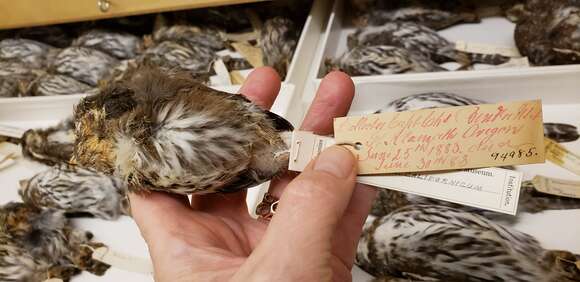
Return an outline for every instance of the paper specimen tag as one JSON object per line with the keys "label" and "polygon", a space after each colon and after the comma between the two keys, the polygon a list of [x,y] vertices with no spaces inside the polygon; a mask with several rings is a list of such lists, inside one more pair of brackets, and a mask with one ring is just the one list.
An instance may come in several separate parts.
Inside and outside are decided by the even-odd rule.
{"label": "paper specimen tag", "polygon": [[255,47],[248,43],[244,42],[233,42],[231,44],[237,52],[238,52],[255,68],[263,66],[263,64],[262,57],[263,57],[261,49],[257,47]]}
{"label": "paper specimen tag", "polygon": [[26,130],[21,128],[1,124],[0,127],[0,135],[14,138],[21,138]]}
{"label": "paper specimen tag", "polygon": [[575,181],[560,179],[550,178],[538,175],[533,178],[532,182],[534,185],[535,190],[543,193],[565,197],[578,198],[580,199],[580,181]]}
{"label": "paper specimen tag", "polygon": [[153,273],[153,267],[151,262],[147,259],[137,258],[118,253],[106,247],[99,247],[93,251],[92,258],[110,265],[116,268],[132,272],[149,274]]}
{"label": "paper specimen tag", "polygon": [[236,71],[232,71],[228,74],[230,74],[230,79],[232,83],[232,84],[236,85],[243,84],[245,80],[244,76],[242,75],[240,71],[234,70]]}
{"label": "paper specimen tag", "polygon": [[216,75],[211,77],[212,81],[211,80],[212,85],[228,85],[226,86],[232,85],[229,72],[225,64],[222,59],[218,59],[214,61],[213,68],[216,74]]}
{"label": "paper specimen tag", "polygon": [[462,51],[471,53],[488,54],[497,54],[509,57],[522,57],[518,49],[510,47],[500,46],[470,42],[462,41],[455,41],[455,50]]}
{"label": "paper specimen tag", "polygon": [[348,147],[359,159],[359,175],[462,169],[538,163],[545,163],[543,137],[542,109],[540,100],[530,101],[430,109],[404,112],[386,113],[364,116],[336,118],[334,124],[335,142],[354,145]]}
{"label": "paper specimen tag", "polygon": [[580,176],[580,156],[576,155],[558,143],[548,138],[543,138],[545,139],[545,143],[546,159],[553,163],[574,173]]}
{"label": "paper specimen tag", "polygon": [[43,281],[45,282],[63,282],[63,280],[56,278],[51,278],[49,279]]}
{"label": "paper specimen tag", "polygon": [[[421,173],[363,176],[357,178],[357,182],[374,186],[433,198],[513,215],[516,213],[522,178],[522,173],[499,168],[486,168],[438,173]],[[325,148],[337,144],[332,137],[318,136],[310,132],[297,131],[293,133],[290,154],[289,170],[302,171],[310,161],[320,154]]]}
{"label": "paper specimen tag", "polygon": [[16,163],[15,158],[16,160],[16,157],[14,153],[11,153],[7,155],[0,154],[0,171],[5,169]]}

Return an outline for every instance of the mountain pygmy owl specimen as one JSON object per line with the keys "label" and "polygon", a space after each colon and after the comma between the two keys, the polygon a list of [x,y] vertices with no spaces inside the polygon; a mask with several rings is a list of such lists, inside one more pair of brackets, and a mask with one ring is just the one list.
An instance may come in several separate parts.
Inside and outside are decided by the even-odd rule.
{"label": "mountain pygmy owl specimen", "polygon": [[447,207],[434,205],[412,205],[399,209],[384,217],[378,218],[366,226],[358,246],[356,263],[372,275],[385,279],[380,281],[406,281],[430,281],[463,282],[504,281],[517,282],[580,282],[580,269],[576,264],[578,257],[570,252],[544,249],[536,239],[531,236],[495,223],[475,214]]}
{"label": "mountain pygmy owl specimen", "polygon": [[357,25],[362,26],[371,25],[375,26],[397,21],[400,22],[412,22],[420,24],[435,30],[440,30],[461,23],[472,23],[481,21],[475,13],[463,12],[456,12],[417,6],[412,6],[410,7],[403,7],[391,10],[377,9],[373,9],[356,18],[354,20]]}
{"label": "mountain pygmy owl specimen", "polygon": [[[11,202],[0,207],[0,244],[6,244],[4,247],[0,246],[0,250],[4,249],[7,253],[0,251],[0,278],[9,278],[15,281],[43,281],[34,279],[46,275],[52,278],[60,278],[67,280],[73,275],[83,270],[102,276],[110,266],[92,259],[92,249],[103,246],[102,244],[93,242],[91,233],[73,229],[63,212],[49,209],[42,210],[38,208],[21,203]],[[13,279],[17,276],[20,280]],[[7,279],[1,281],[12,281]]]}
{"label": "mountain pygmy owl specimen", "polygon": [[108,220],[113,220],[124,214],[128,214],[129,205],[126,196],[126,189],[119,179],[79,167],[60,166],[50,168],[33,176],[33,177],[27,180],[20,180],[20,186],[19,193],[23,201],[27,204],[44,209],[48,208],[52,209],[61,210],[69,214],[89,215]]}
{"label": "mountain pygmy owl specimen", "polygon": [[81,165],[120,177],[132,191],[156,190],[182,194],[222,192],[233,192],[262,183],[285,171],[288,164],[288,147],[283,138],[293,128],[287,121],[272,113],[261,109],[243,96],[213,90],[193,80],[188,72],[164,72],[154,68],[140,68],[125,80],[111,83],[98,94],[83,99],[75,109],[76,142],[73,160]]}
{"label": "mountain pygmy owl specimen", "polygon": [[23,157],[49,165],[55,165],[69,162],[72,155],[74,143],[74,124],[72,119],[67,119],[55,126],[43,129],[31,129],[26,131],[20,140],[18,140],[22,148]]}
{"label": "mountain pygmy owl specimen", "polygon": [[44,43],[33,40],[25,39],[5,39],[0,42],[0,60],[13,60],[24,64],[32,68],[41,68],[49,64],[56,54],[58,49]]}
{"label": "mountain pygmy owl specimen", "polygon": [[142,48],[142,40],[136,36],[128,33],[124,33],[95,29],[94,29],[86,32],[73,41],[72,45],[86,47],[98,50],[108,54],[121,60],[135,57]]}

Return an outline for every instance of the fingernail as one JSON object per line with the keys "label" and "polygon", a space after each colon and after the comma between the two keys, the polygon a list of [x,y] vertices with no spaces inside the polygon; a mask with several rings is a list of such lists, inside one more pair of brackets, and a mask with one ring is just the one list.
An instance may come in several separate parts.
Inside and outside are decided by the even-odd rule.
{"label": "fingernail", "polygon": [[345,178],[349,176],[352,172],[354,168],[354,157],[352,153],[346,149],[338,146],[332,146],[321,153],[318,157],[314,166],[314,171],[323,171],[331,174],[339,178]]}

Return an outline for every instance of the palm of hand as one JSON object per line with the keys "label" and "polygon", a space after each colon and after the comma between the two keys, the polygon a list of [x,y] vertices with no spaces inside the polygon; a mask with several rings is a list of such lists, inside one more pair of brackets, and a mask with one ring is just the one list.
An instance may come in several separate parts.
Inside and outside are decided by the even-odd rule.
{"label": "palm of hand", "polygon": [[[304,202],[319,200],[321,206],[326,206],[325,202],[338,200],[321,189],[306,194],[297,189],[287,189],[284,195],[291,194],[293,199],[284,203],[287,216],[276,215],[269,224],[255,219],[248,214],[245,199],[246,191],[237,193],[194,196],[190,204],[187,197],[155,193],[144,196],[131,195],[133,216],[148,244],[155,269],[156,281],[246,281],[250,280],[279,281],[322,281],[327,280],[348,281],[361,228],[374,196],[374,189],[359,186],[359,192],[348,195],[342,208],[334,212],[319,212],[318,206],[304,207]],[[342,74],[336,74],[325,80],[301,128],[323,134],[332,133],[332,118],[343,115],[347,112],[353,95],[352,83]],[[270,69],[264,68],[255,70],[241,89],[241,93],[252,93],[245,95],[263,108],[270,108],[280,87],[279,77]],[[269,192],[279,198],[293,176],[289,174],[273,181]],[[320,185],[303,180],[299,185]]]}

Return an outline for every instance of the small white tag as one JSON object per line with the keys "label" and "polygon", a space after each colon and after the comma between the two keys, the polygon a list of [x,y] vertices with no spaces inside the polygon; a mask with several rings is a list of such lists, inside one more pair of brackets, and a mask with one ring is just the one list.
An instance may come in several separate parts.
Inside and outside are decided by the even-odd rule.
{"label": "small white tag", "polygon": [[[523,173],[499,168],[482,168],[456,171],[431,173],[412,173],[383,175],[361,176],[357,178],[357,182],[374,186],[451,202],[512,215],[516,215]],[[316,135],[310,132],[298,131],[293,132],[290,152],[289,169],[295,171],[302,171],[310,161],[326,148],[335,144],[335,140],[330,137]]]}
{"label": "small white tag", "polygon": [[11,154],[7,155],[0,154],[0,171],[5,169],[11,166],[16,163],[15,157],[16,159],[16,157],[14,153],[9,153]]}
{"label": "small white tag", "polygon": [[538,175],[533,178],[532,182],[536,191],[549,194],[554,195],[566,197],[576,198],[580,199],[580,181],[574,181],[562,179],[549,178],[542,176]]}
{"label": "small white tag", "polygon": [[63,282],[63,280],[61,279],[55,278],[51,278],[43,281],[46,282]]}
{"label": "small white tag", "polygon": [[225,64],[222,59],[218,59],[214,62],[213,67],[216,74],[210,78],[211,80],[211,85],[228,86],[232,85],[229,72]]}
{"label": "small white tag", "polygon": [[149,274],[153,274],[153,268],[152,264],[149,260],[140,258],[133,257],[118,253],[113,251],[106,247],[101,247],[93,250],[92,258],[110,265],[116,268],[132,272]]}
{"label": "small white tag", "polygon": [[290,153],[289,170],[296,171],[302,171],[311,160],[315,158],[325,149],[335,144],[334,138],[330,137],[317,135],[306,131],[294,131],[292,134],[292,141]]}
{"label": "small white tag", "polygon": [[509,57],[522,57],[517,48],[498,46],[471,42],[461,41],[455,41],[455,50],[462,51],[471,53],[488,54],[497,54]]}
{"label": "small white tag", "polygon": [[10,126],[4,124],[0,124],[0,135],[15,138],[21,138],[26,130],[21,128]]}

